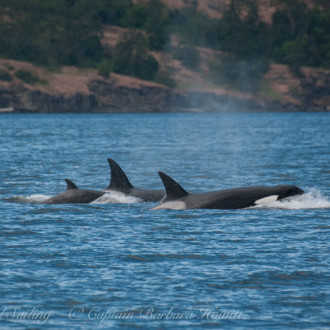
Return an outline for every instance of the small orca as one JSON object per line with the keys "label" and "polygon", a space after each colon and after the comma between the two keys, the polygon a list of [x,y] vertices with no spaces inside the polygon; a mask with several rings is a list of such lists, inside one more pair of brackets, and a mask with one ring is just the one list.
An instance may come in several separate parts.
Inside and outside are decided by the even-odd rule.
{"label": "small orca", "polygon": [[110,185],[103,191],[108,192],[119,192],[124,194],[128,196],[132,196],[138,198],[144,202],[158,202],[162,200],[165,195],[165,191],[161,190],[148,190],[140,189],[136,188],[131,184],[126,175],[119,165],[112,159],[108,158],[108,162],[110,166],[111,172]]}
{"label": "small orca", "polygon": [[236,188],[225,190],[194,194],[189,193],[174,180],[163,172],[158,172],[160,177],[162,180],[166,190],[166,196],[162,202],[151,210],[171,209],[175,210],[190,209],[236,209],[245,208],[278,200],[291,196],[303,194],[304,190],[292,185],[280,185],[272,187],[265,187],[261,186]]}
{"label": "small orca", "polygon": [[65,180],[67,184],[67,190],[59,194],[48,199],[43,202],[45,204],[56,204],[77,203],[89,203],[95,200],[105,194],[106,193],[102,191],[86,190],[79,189],[71,180],[65,179]]}

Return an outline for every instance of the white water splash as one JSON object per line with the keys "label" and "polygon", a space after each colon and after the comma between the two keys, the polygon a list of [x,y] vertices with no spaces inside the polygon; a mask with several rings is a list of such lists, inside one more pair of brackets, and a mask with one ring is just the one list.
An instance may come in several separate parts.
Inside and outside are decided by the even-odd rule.
{"label": "white water splash", "polygon": [[330,208],[330,200],[322,195],[321,192],[315,189],[311,189],[311,190],[304,194],[291,197],[279,201],[275,201],[267,204],[263,204],[255,206],[255,208],[278,209],[289,209],[293,210],[306,209],[315,209]]}
{"label": "white water splash", "polygon": [[46,200],[52,196],[49,196],[41,194],[35,194],[33,195],[27,196],[19,195],[11,197],[5,200],[9,202],[22,203],[30,203],[35,204],[44,202]]}
{"label": "white water splash", "polygon": [[133,196],[128,196],[121,193],[109,192],[110,193],[106,193],[91,203],[104,204],[113,204],[117,203],[126,204],[138,203],[142,201],[138,198]]}
{"label": "white water splash", "polygon": [[[104,204],[114,204],[118,203],[125,204],[129,204],[141,202],[141,200],[135,197],[129,196],[127,196],[123,194],[117,193],[119,194],[113,193],[107,193],[105,194],[94,201],[91,203]],[[35,204],[42,203],[51,197],[51,196],[40,194],[36,194],[27,196],[19,195],[4,199],[8,202],[26,204]]]}

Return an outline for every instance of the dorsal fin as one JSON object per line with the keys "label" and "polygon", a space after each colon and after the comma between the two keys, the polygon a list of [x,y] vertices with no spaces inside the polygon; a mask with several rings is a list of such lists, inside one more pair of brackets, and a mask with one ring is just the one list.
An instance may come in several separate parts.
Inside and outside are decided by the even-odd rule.
{"label": "dorsal fin", "polygon": [[79,189],[71,180],[67,179],[66,179],[65,180],[67,184],[67,190],[75,189]]}
{"label": "dorsal fin", "polygon": [[159,175],[165,187],[166,192],[166,196],[164,201],[180,199],[190,194],[183,188],[174,180],[163,172],[158,172]]}
{"label": "dorsal fin", "polygon": [[112,159],[108,158],[109,166],[110,164],[111,174],[110,183],[107,189],[110,190],[125,191],[134,187],[132,185],[129,181],[126,175],[119,165]]}

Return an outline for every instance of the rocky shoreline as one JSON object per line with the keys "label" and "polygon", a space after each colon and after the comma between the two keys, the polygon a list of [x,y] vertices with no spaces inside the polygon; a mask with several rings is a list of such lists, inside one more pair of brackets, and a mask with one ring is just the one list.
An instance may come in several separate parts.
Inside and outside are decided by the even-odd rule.
{"label": "rocky shoreline", "polygon": [[39,84],[33,85],[22,82],[13,76],[12,81],[0,81],[0,113],[126,113],[183,112],[187,111],[196,112],[241,112],[264,111],[330,111],[330,72],[325,70],[316,70],[305,69],[304,76],[301,80],[294,80],[287,78],[284,66],[274,66],[267,75],[273,90],[277,91],[277,97],[272,98],[254,94],[226,90],[219,88],[196,88],[182,89],[170,88],[156,83],[111,73],[108,78],[102,78],[93,71],[80,71],[76,68],[65,68],[56,73],[46,73],[33,65],[20,62],[2,60],[2,66],[9,65],[19,67],[25,65],[27,70],[34,71],[42,78],[47,80],[47,84]]}
{"label": "rocky shoreline", "polygon": [[0,113],[131,113],[184,112],[253,112],[276,111],[329,111],[329,108],[319,107],[312,107],[307,108],[303,106],[275,101],[270,101],[266,102],[249,98],[242,98],[225,95],[220,95],[208,92],[196,91],[182,92],[162,87],[145,87],[137,90],[129,87],[120,87],[113,88],[98,81],[93,84],[94,93],[86,94],[79,92],[73,95],[55,95],[36,89],[25,88],[22,84],[11,90],[0,88],[0,98],[7,100],[13,107],[5,107],[0,109]]}
{"label": "rocky shoreline", "polygon": [[[15,86],[15,89],[0,89],[0,98],[5,101],[6,105],[10,104],[13,106],[0,109],[0,113],[130,113],[185,112],[189,111],[194,112],[238,112],[261,111],[309,111],[301,107],[295,105],[276,102],[263,102],[247,98],[241,98],[224,95],[218,95],[210,92],[196,91],[182,92],[164,87],[145,87],[138,89],[126,87],[114,87],[101,81],[93,81],[92,94],[86,94],[79,92],[73,95],[55,95],[36,89],[27,88],[23,85]],[[326,111],[323,109],[316,109],[316,111]]]}

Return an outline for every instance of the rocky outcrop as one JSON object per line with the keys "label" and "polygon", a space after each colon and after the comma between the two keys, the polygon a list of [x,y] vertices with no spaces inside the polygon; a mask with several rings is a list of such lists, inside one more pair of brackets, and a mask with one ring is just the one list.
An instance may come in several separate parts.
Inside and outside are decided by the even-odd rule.
{"label": "rocky outcrop", "polygon": [[294,105],[297,109],[305,111],[330,111],[330,71],[328,70],[313,68],[309,68],[305,67],[301,68],[299,73],[293,74],[290,70],[288,66],[279,64],[272,64],[266,76],[265,76],[272,91],[277,92],[277,98],[282,101],[280,103],[284,105]]}
{"label": "rocky outcrop", "polygon": [[87,95],[79,92],[74,95],[55,95],[47,93],[41,90],[27,88],[23,85],[20,85],[12,90],[12,102],[15,112],[32,112],[45,113],[68,112],[93,112],[97,107],[97,103],[94,95]]}
{"label": "rocky outcrop", "polygon": [[97,104],[97,111],[102,112],[155,112],[172,111],[171,105],[174,92],[169,88],[160,85],[152,84],[140,84],[136,86],[123,85],[119,84],[113,79],[94,79],[89,84],[89,89],[95,96]]}
{"label": "rocky outcrop", "polygon": [[303,76],[301,80],[302,95],[303,103],[311,110],[317,111],[322,110],[330,111],[330,70],[315,69],[307,68],[302,68],[301,72]]}

